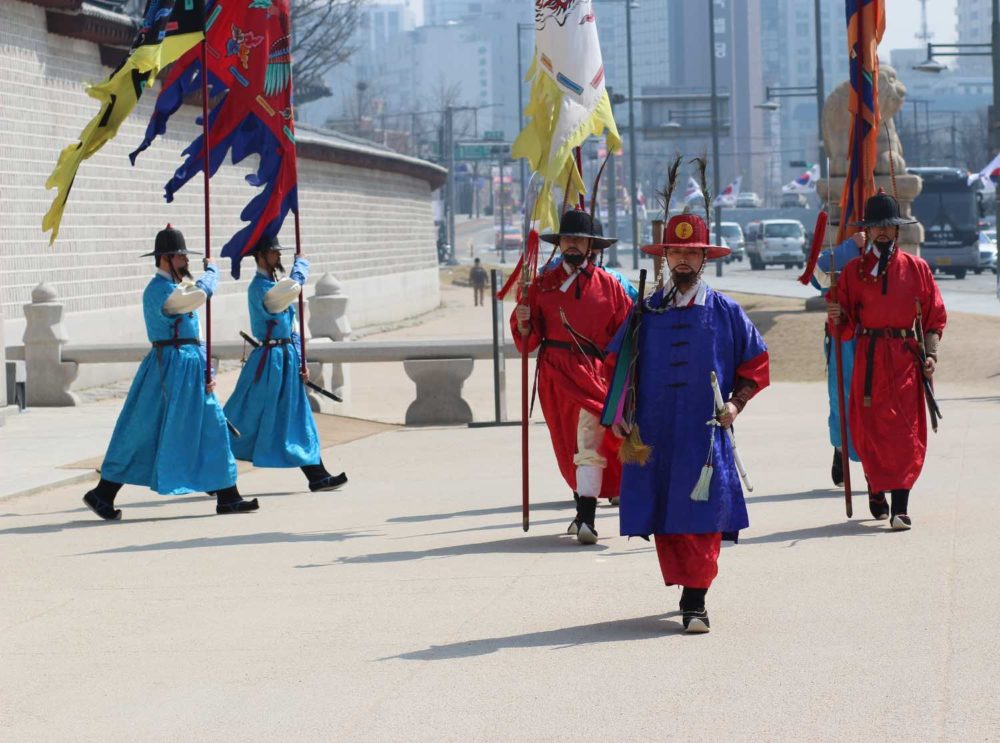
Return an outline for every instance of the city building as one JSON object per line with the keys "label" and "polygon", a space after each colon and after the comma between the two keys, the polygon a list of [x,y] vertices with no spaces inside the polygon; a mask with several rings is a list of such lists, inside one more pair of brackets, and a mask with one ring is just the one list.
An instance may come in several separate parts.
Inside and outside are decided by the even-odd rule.
{"label": "city building", "polygon": [[[991,40],[992,5],[991,0],[956,0],[956,18],[957,44],[990,44]],[[953,60],[944,60],[948,62],[957,61],[961,72],[965,75],[977,77],[989,77],[991,73],[991,59],[987,56],[964,56]],[[952,40],[950,32],[947,38],[940,39],[941,43],[950,43]]]}

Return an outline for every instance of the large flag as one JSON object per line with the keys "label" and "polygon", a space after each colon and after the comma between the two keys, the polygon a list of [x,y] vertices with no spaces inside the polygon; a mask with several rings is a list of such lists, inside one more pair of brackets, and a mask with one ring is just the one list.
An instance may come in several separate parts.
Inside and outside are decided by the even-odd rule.
{"label": "large flag", "polygon": [[991,178],[1000,176],[1000,154],[998,154],[981,170],[975,174],[970,173],[968,177],[968,185],[972,185],[977,179],[983,182],[984,185],[992,189],[993,185]]}
{"label": "large flag", "polygon": [[734,180],[725,187],[715,199],[714,203],[719,206],[735,207],[736,200],[741,188],[742,182],[742,176],[737,176]]}
{"label": "large flag", "polygon": [[[231,259],[233,276],[239,278],[240,260],[264,236],[276,236],[289,210],[297,211],[297,170],[292,102],[292,72],[290,46],[289,0],[257,0],[227,3],[207,0],[206,38],[211,96],[217,102],[209,115],[210,174],[214,175],[229,153],[236,165],[252,154],[260,157],[256,171],[245,178],[252,187],[262,189],[241,212],[241,219],[248,223],[225,243],[221,255]],[[186,95],[201,88],[201,52],[196,48],[179,60],[165,80],[143,142],[131,156],[132,160],[166,129],[168,119],[177,111]],[[165,187],[165,199],[172,202],[174,194],[204,168],[203,137],[199,136],[183,153],[185,160]]]}
{"label": "large flag", "polygon": [[838,243],[843,241],[854,223],[862,219],[865,202],[874,192],[874,171],[877,155],[877,144],[881,122],[878,104],[878,77],[879,67],[877,48],[885,29],[884,0],[846,0],[847,34],[851,91],[849,95],[848,108],[852,118],[848,155],[849,164],[841,201],[841,215],[837,239]]}
{"label": "large flag", "polygon": [[694,177],[689,177],[688,183],[683,195],[683,200],[685,204],[689,204],[693,201],[699,198],[704,199],[704,195],[698,182]]}
{"label": "large flag", "polygon": [[51,230],[50,245],[56,240],[67,200],[81,163],[92,156],[116,135],[120,126],[136,106],[144,89],[152,83],[163,68],[183,55],[203,38],[204,14],[202,0],[148,0],[144,15],[128,56],[103,83],[87,86],[87,94],[101,102],[101,110],[83,131],[78,142],[68,146],[60,153],[56,167],[45,183],[47,189],[58,188],[57,195],[42,221],[43,231]]}
{"label": "large flag", "polygon": [[607,146],[617,152],[621,144],[605,85],[604,68],[599,42],[593,0],[535,0],[535,21],[536,37],[535,56],[526,78],[532,82],[531,97],[524,111],[528,121],[513,144],[513,157],[527,158],[531,167],[543,180],[536,208],[536,214],[544,226],[556,227],[559,219],[553,193],[554,185],[574,195],[585,193],[586,187],[575,166],[572,151],[591,135],[599,136],[606,131]]}
{"label": "large flag", "polygon": [[814,193],[820,178],[820,169],[818,164],[814,164],[806,171],[792,181],[782,187],[782,193]]}

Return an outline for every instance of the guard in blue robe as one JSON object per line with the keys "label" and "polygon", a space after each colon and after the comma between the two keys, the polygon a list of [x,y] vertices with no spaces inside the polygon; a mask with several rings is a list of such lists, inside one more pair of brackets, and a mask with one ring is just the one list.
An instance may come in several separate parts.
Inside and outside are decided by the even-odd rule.
{"label": "guard in blue robe", "polygon": [[158,271],[143,292],[143,309],[148,339],[153,346],[138,369],[121,412],[101,468],[101,481],[83,499],[86,505],[105,520],[119,520],[122,512],[114,507],[115,496],[124,483],[148,487],[163,495],[176,495],[202,491],[216,495],[218,514],[239,513],[258,509],[257,499],[245,501],[236,489],[237,467],[230,451],[229,433],[223,411],[214,394],[214,382],[205,383],[206,353],[201,341],[197,309],[212,295],[218,280],[218,270],[212,261],[206,261],[204,276],[194,283],[188,270],[188,251],[182,233],[169,225],[157,235],[153,255]]}
{"label": "guard in blue robe", "polygon": [[308,278],[309,262],[302,256],[296,257],[289,277],[284,278],[280,259],[282,247],[275,237],[263,237],[253,251],[257,271],[248,288],[248,304],[252,332],[260,344],[248,357],[234,391],[224,407],[227,417],[242,434],[232,441],[232,451],[237,459],[250,461],[258,468],[302,468],[312,492],[335,490],[347,483],[346,474],[331,475],[322,464],[319,437],[306,393],[302,372],[296,308],[298,298]]}
{"label": "guard in blue robe", "polygon": [[[663,243],[643,247],[643,252],[664,258],[671,268],[670,280],[646,299],[638,316],[627,321],[619,330],[608,352],[620,353],[627,333],[634,333],[636,352],[628,358],[622,351],[616,364],[629,364],[634,370],[634,418],[626,425],[637,427],[642,445],[652,447],[644,463],[625,463],[621,480],[620,534],[654,539],[665,584],[683,586],[680,609],[686,632],[708,632],[709,626],[704,596],[718,572],[718,559],[722,539],[736,540],[739,532],[750,524],[732,448],[725,431],[749,400],[769,383],[768,353],[763,338],[737,303],[713,290],[699,278],[708,260],[727,256],[729,248],[708,245],[708,228],[698,216],[682,213],[669,221]],[[711,380],[713,370],[725,401],[723,412],[718,413]],[[625,435],[622,421],[614,422],[615,433]]]}
{"label": "guard in blue robe", "polygon": [[[827,379],[829,410],[828,418],[829,438],[834,449],[831,476],[833,483],[838,487],[843,485],[843,464],[838,395],[837,390],[837,368],[836,355],[829,332],[828,325],[824,322],[824,331],[823,347],[827,368]],[[843,379],[845,410],[849,410],[850,387],[853,370],[856,339],[852,336],[840,341],[843,364]],[[850,260],[858,257],[864,238],[863,233],[859,233],[861,244],[853,236],[834,248],[835,266],[839,272]],[[828,251],[823,251],[818,258],[816,270],[810,282],[825,296],[829,290],[830,283],[831,257]],[[851,434],[848,429],[849,456],[852,461],[861,462],[855,450]]]}

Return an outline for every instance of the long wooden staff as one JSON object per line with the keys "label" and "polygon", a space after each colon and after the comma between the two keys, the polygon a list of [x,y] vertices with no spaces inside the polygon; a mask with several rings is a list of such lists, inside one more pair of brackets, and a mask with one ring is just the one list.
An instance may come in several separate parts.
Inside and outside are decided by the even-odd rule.
{"label": "long wooden staff", "polygon": [[[206,262],[211,256],[210,178],[209,102],[208,67],[208,27],[207,18],[204,29],[205,37],[202,42],[201,57],[201,69],[203,150],[204,213],[205,253]],[[212,381],[211,361],[212,357],[212,329],[211,296],[206,300],[206,356],[205,379],[206,386],[210,385]]]}
{"label": "long wooden staff", "polygon": [[[533,174],[527,188],[523,206],[524,211],[522,254],[520,263],[521,273],[519,284],[518,302],[527,304],[529,287],[538,258],[538,236],[534,228],[534,214],[541,179],[537,174]],[[529,529],[529,445],[528,430],[530,413],[529,396],[529,354],[525,337],[521,349],[521,421],[522,477],[522,528],[526,533]]]}
{"label": "long wooden staff", "polygon": [[[853,516],[852,496],[850,466],[850,446],[848,435],[844,389],[843,356],[841,345],[841,332],[839,323],[834,323],[831,318],[828,322],[829,333],[834,347],[835,358],[839,424],[843,466],[844,480],[845,508],[848,519]],[[839,301],[836,291],[838,280],[836,265],[835,249],[830,249],[831,262],[830,269],[831,283],[830,290],[833,301]]]}

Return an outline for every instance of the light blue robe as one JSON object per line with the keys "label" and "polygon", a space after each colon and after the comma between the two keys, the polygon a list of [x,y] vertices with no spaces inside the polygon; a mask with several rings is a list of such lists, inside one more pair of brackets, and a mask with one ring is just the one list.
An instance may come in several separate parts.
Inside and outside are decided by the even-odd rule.
{"label": "light blue robe", "polygon": [[[161,494],[176,495],[194,492],[213,492],[235,485],[237,476],[236,464],[230,451],[229,435],[222,409],[215,396],[205,391],[205,349],[200,344],[152,348],[139,367],[118,420],[101,469],[102,478],[115,482],[146,486]],[[178,285],[158,273],[146,287],[143,296],[143,310],[149,342],[178,338],[199,338],[198,312],[170,316],[163,311],[164,303]],[[218,282],[218,269],[211,265],[197,284],[210,298]]]}
{"label": "light blue robe", "polygon": [[[831,445],[842,450],[837,387],[837,374],[836,357],[830,336],[824,332],[824,352],[827,363],[828,409],[828,426]],[[844,391],[845,411],[849,410],[850,389],[853,370],[856,340],[852,338],[841,342],[841,350],[844,368]],[[834,249],[836,264],[840,269],[859,254],[858,248],[852,238],[848,238]],[[830,273],[830,252],[823,250],[817,262],[818,271]],[[852,435],[848,430],[849,456],[852,461],[860,462],[860,458],[854,449]],[[810,281],[824,296],[829,290],[821,286],[814,276]]]}
{"label": "light blue robe", "polygon": [[[232,441],[232,450],[237,459],[251,461],[256,467],[289,468],[320,464],[320,441],[306,394],[306,388],[300,377],[300,342],[298,334],[296,302],[281,313],[268,313],[264,303],[264,296],[276,283],[258,271],[251,282],[247,293],[252,333],[259,340],[293,339],[290,344],[252,350],[234,390],[225,407],[226,415],[241,433],[241,437]],[[309,262],[300,258],[295,260],[290,277],[304,287],[308,277]]]}

